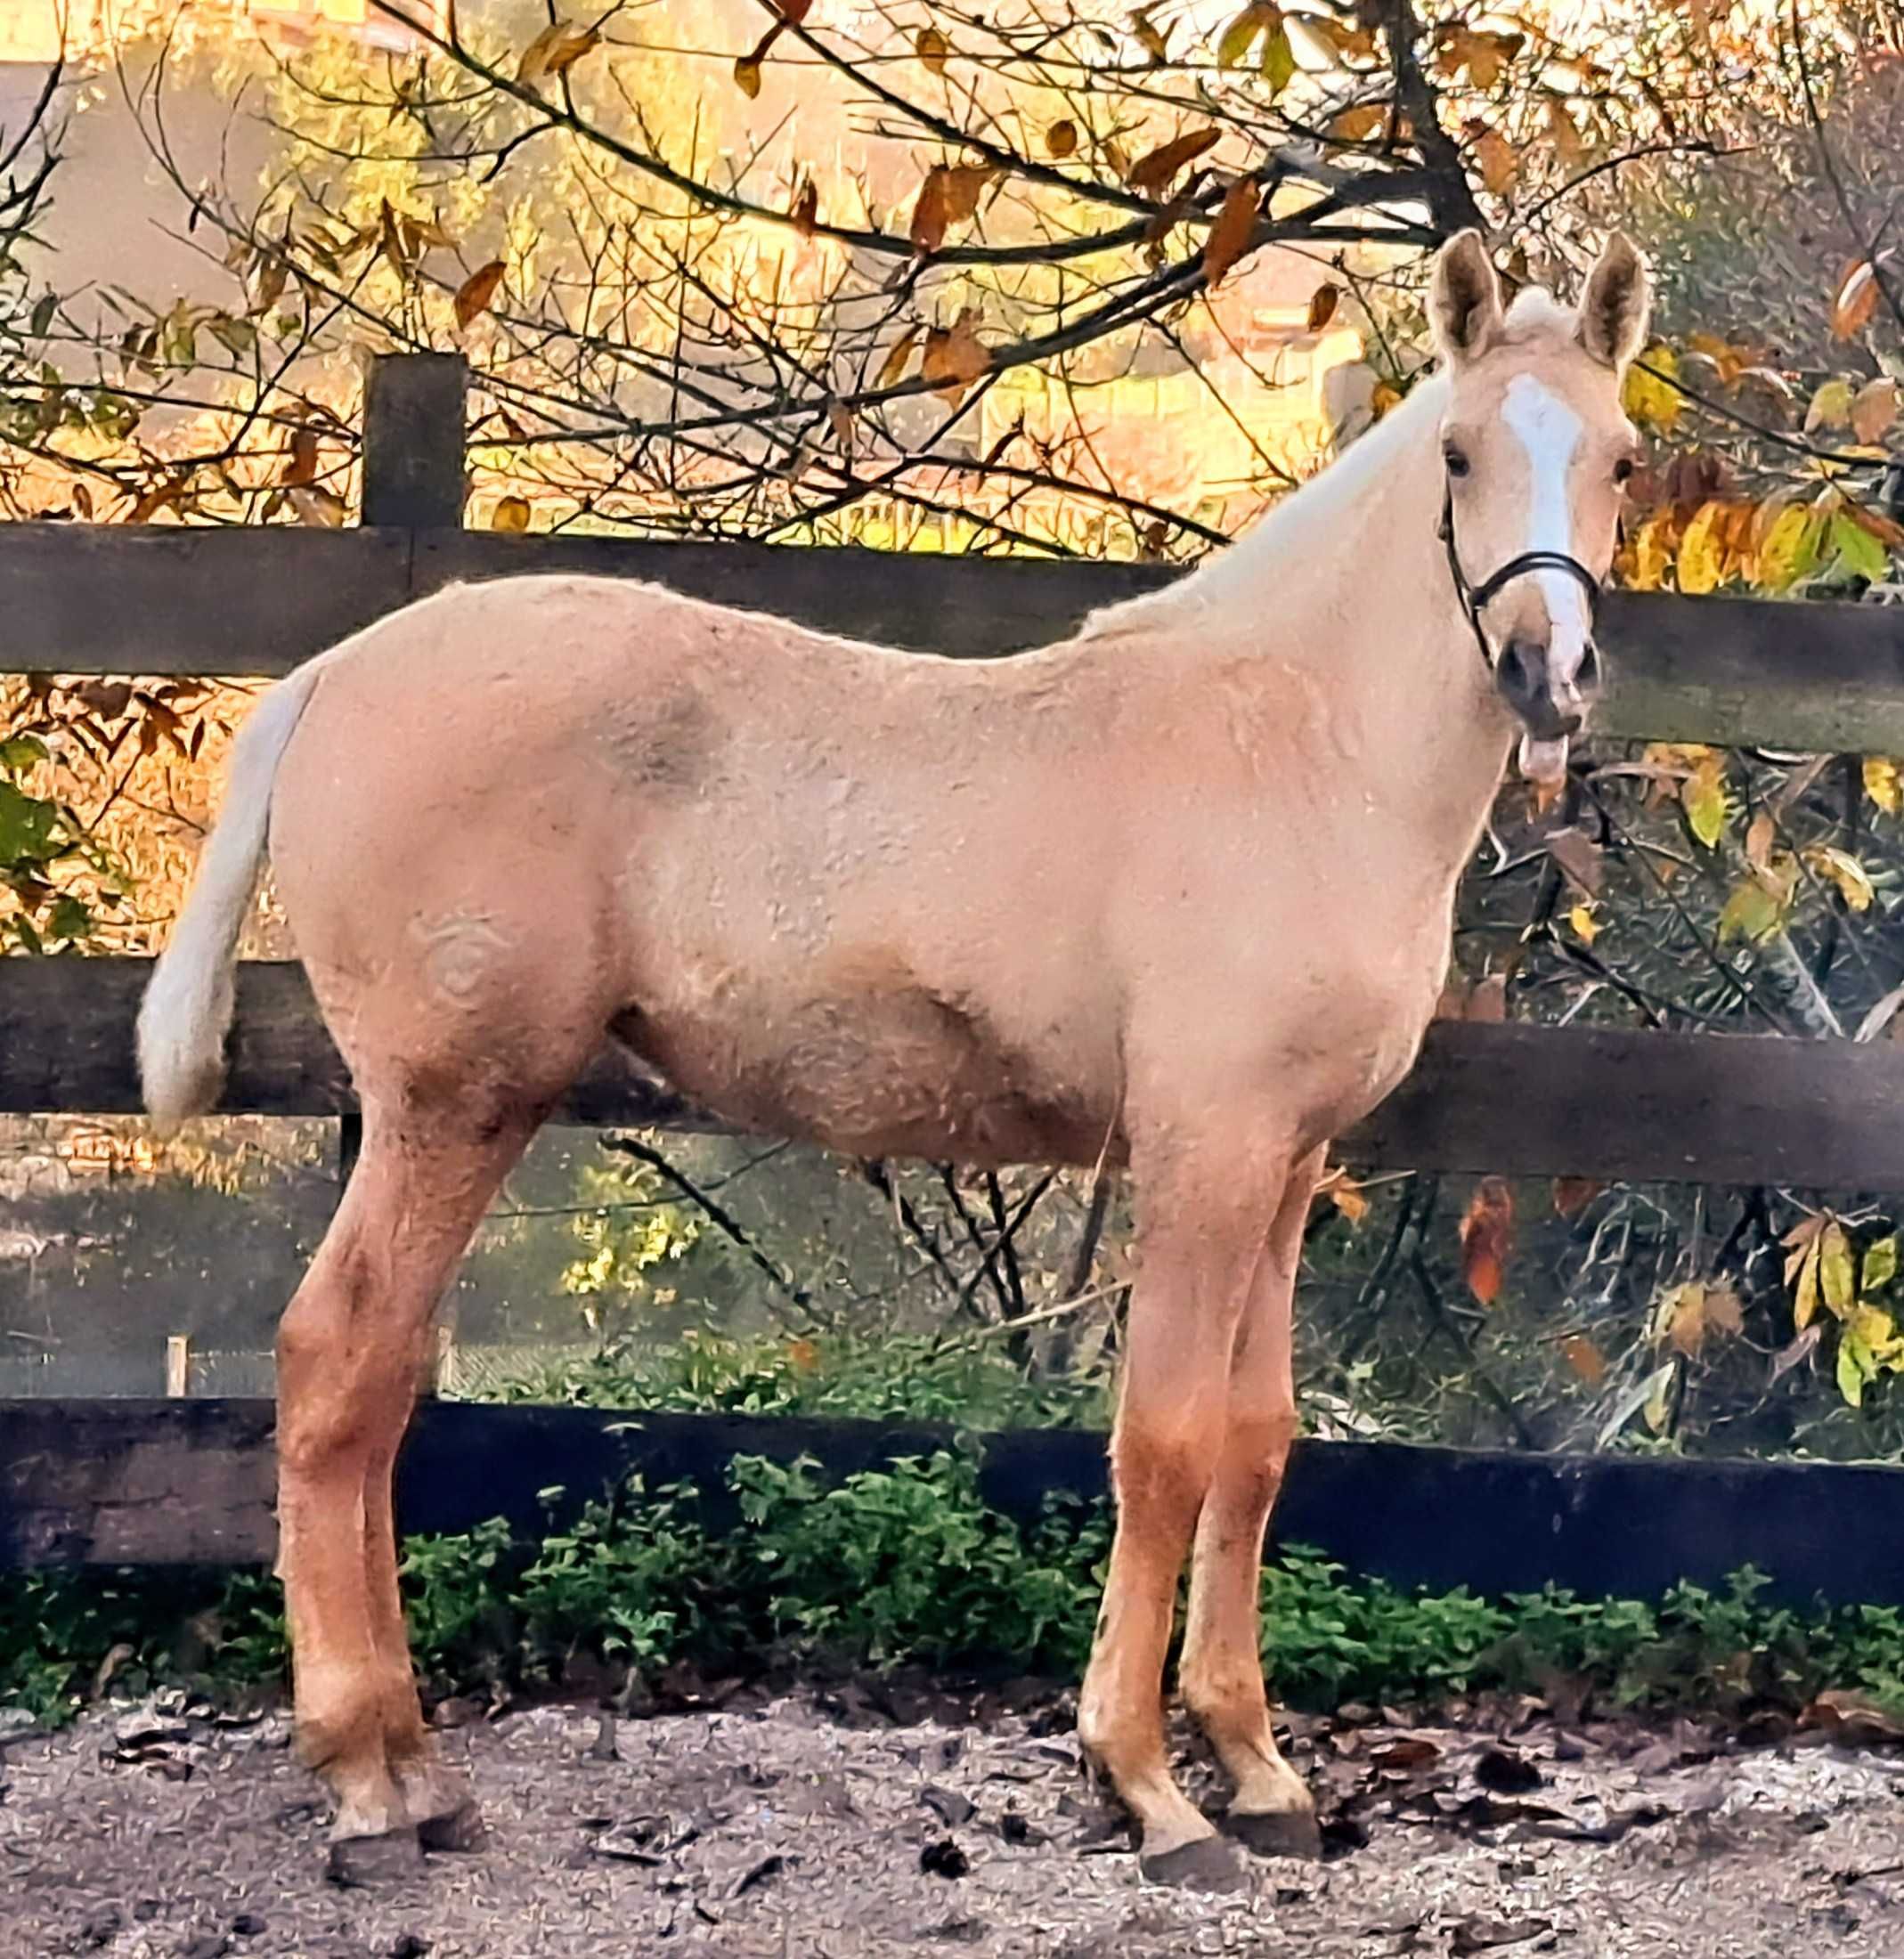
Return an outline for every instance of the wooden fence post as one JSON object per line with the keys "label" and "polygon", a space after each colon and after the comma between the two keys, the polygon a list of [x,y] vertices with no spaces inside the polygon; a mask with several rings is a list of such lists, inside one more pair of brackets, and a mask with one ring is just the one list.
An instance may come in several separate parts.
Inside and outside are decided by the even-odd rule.
{"label": "wooden fence post", "polygon": [[[370,364],[366,384],[362,458],[362,523],[366,526],[421,530],[460,527],[466,491],[465,428],[468,365],[460,354],[413,354],[378,356]],[[362,1149],[362,1116],[352,1112],[339,1118],[338,1179],[340,1199]]]}

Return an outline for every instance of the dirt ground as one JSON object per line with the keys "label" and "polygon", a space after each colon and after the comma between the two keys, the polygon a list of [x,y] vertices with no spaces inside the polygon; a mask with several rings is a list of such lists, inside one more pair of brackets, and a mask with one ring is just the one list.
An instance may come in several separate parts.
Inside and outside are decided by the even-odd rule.
{"label": "dirt ground", "polygon": [[432,1857],[422,1874],[378,1890],[342,1886],[326,1875],[324,1808],[290,1755],[282,1712],[224,1719],[162,1702],[98,1710],[55,1736],[15,1730],[0,1754],[0,1955],[8,1959],[96,1952],[115,1959],[574,1959],[682,1953],[717,1959],[835,1959],[943,1951],[993,1959],[1176,1959],[1180,1954],[1372,1959],[1377,1955],[1560,1953],[1573,1959],[1769,1959],[1771,1955],[1904,1955],[1904,1756],[1803,1735],[1755,1745],[1695,1729],[1593,1724],[1566,1730],[1529,1703],[1470,1711],[1458,1726],[1405,1726],[1368,1716],[1295,1723],[1294,1754],[1321,1796],[1327,1851],[1322,1863],[1241,1858],[1241,1888],[1216,1896],[1143,1885],[1118,1822],[1085,1785],[1064,1703],[1026,1694],[1013,1709],[867,1687],[736,1694],[718,1705],[618,1721],[573,1705],[488,1712],[450,1703],[445,1747],[473,1771],[490,1829],[482,1850]]}

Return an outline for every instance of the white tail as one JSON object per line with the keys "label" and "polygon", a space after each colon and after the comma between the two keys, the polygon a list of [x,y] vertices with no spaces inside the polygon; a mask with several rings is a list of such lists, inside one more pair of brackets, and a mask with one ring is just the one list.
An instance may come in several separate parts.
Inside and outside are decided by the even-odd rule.
{"label": "white tail", "polygon": [[273,787],[279,765],[326,662],[321,658],[308,662],[270,691],[249,717],[234,746],[220,815],[203,849],[191,890],[144,995],[138,1020],[138,1050],[143,1099],[155,1129],[163,1137],[186,1118],[215,1107],[225,1077],[224,1047],[234,1012],[232,973],[239,937],[263,867]]}

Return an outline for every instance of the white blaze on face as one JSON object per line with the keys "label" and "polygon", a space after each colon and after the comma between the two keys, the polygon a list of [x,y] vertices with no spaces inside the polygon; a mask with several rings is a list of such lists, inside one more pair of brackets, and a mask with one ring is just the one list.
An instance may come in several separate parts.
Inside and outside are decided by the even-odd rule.
{"label": "white blaze on face", "polygon": [[[1569,489],[1573,462],[1584,426],[1571,408],[1531,375],[1521,374],[1509,384],[1503,401],[1502,423],[1524,447],[1528,465],[1528,515],[1524,550],[1576,555]],[[1557,697],[1574,679],[1586,655],[1591,623],[1585,594],[1573,575],[1551,568],[1529,574],[1538,581],[1551,627],[1546,662]],[[1522,773],[1537,781],[1557,780],[1564,772],[1567,752],[1566,740],[1546,741],[1523,736],[1519,757]]]}

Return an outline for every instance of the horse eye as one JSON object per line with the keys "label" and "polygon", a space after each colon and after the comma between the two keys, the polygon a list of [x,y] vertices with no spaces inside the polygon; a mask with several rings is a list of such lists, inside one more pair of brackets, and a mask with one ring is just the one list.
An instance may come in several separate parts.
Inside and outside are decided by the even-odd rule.
{"label": "horse eye", "polygon": [[1444,451],[1445,464],[1449,476],[1457,479],[1465,477],[1469,474],[1470,465],[1467,457],[1460,449],[1451,446]]}
{"label": "horse eye", "polygon": [[1623,458],[1615,462],[1613,472],[1614,482],[1617,484],[1624,484],[1633,476],[1635,467],[1634,463],[1631,459]]}

